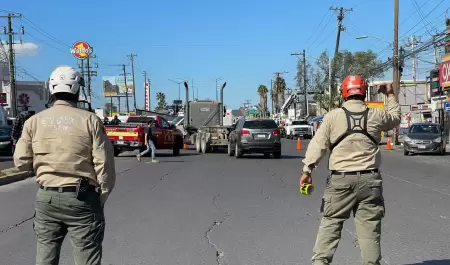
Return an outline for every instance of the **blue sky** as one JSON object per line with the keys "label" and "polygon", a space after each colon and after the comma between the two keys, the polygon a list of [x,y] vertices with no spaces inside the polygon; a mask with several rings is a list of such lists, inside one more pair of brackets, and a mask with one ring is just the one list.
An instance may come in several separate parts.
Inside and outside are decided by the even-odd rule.
{"label": "blue sky", "polygon": [[[32,80],[30,75],[40,80],[46,80],[55,66],[65,64],[76,66],[77,62],[69,52],[70,46],[78,40],[86,41],[92,45],[99,60],[98,76],[93,83],[94,97],[93,102],[96,107],[102,106],[105,100],[102,95],[101,77],[121,74],[121,68],[113,65],[129,63],[126,54],[137,54],[135,67],[137,103],[143,107],[144,95],[142,70],[146,70],[152,82],[152,106],[155,106],[155,92],[164,92],[169,103],[178,97],[178,86],[167,79],[192,79],[199,92],[199,98],[215,98],[215,78],[222,77],[227,83],[224,95],[226,106],[237,108],[247,99],[257,104],[257,87],[261,84],[269,86],[274,72],[289,71],[284,76],[289,87],[295,88],[296,63],[297,59],[289,54],[305,48],[308,56],[318,56],[323,50],[334,51],[337,12],[328,10],[332,6],[341,6],[354,9],[344,17],[345,32],[341,34],[340,49],[354,51],[371,49],[379,54],[381,60],[386,60],[391,53],[387,43],[374,39],[354,40],[359,35],[372,35],[390,42],[393,38],[393,0],[330,0],[312,1],[308,4],[300,0],[240,0],[219,1],[205,0],[129,1],[125,3],[117,1],[60,2],[48,1],[19,0],[3,2],[0,12],[11,11],[22,13],[26,18],[13,20],[16,32],[22,24],[26,34],[20,38],[26,43],[35,43],[38,48],[35,56],[17,56],[18,66],[26,70],[29,75],[19,71],[19,79]],[[427,41],[436,29],[443,30],[445,12],[450,6],[450,0],[403,0],[400,6],[400,30],[401,44],[406,42],[408,35],[414,34]],[[419,56],[419,78],[424,78],[432,66],[426,62],[433,60],[432,52],[425,52]],[[410,76],[412,68],[406,67],[405,74]],[[418,11],[416,4],[423,7]],[[5,19],[0,24],[7,24]],[[323,19],[321,26],[316,28]]]}

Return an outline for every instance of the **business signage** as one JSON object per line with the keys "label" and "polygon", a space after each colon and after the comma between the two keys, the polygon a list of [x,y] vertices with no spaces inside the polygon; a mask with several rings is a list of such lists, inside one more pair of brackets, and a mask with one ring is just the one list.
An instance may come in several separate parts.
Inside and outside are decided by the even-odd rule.
{"label": "business signage", "polygon": [[93,53],[93,49],[87,42],[83,41],[77,41],[79,42],[74,43],[71,49],[70,50],[71,54],[76,58],[80,60],[82,60],[87,58]]}
{"label": "business signage", "polygon": [[440,86],[443,88],[450,87],[450,56],[445,56],[442,61],[439,68]]}

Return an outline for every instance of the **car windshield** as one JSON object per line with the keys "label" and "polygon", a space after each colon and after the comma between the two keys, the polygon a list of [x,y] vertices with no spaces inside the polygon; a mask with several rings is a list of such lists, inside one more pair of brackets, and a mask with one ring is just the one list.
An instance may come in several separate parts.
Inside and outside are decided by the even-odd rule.
{"label": "car windshield", "polygon": [[274,129],[278,128],[278,127],[275,121],[271,120],[252,120],[250,121],[245,121],[243,127],[247,129]]}
{"label": "car windshield", "polygon": [[148,117],[142,116],[144,117],[129,117],[127,121],[127,123],[147,123],[148,121],[152,121],[156,119],[153,117]]}
{"label": "car windshield", "polygon": [[410,131],[410,133],[418,133],[423,134],[421,133],[428,134],[436,134],[440,133],[440,129],[439,126],[435,125],[412,125]]}
{"label": "car windshield", "polygon": [[172,120],[172,124],[176,125],[180,120],[184,118],[183,116],[179,116],[177,117]]}
{"label": "car windshield", "polygon": [[304,120],[306,121],[294,121],[293,120],[292,125],[308,125],[309,124],[308,121]]}
{"label": "car windshield", "polygon": [[7,136],[11,136],[11,129],[9,128],[0,128],[0,136],[2,137]]}

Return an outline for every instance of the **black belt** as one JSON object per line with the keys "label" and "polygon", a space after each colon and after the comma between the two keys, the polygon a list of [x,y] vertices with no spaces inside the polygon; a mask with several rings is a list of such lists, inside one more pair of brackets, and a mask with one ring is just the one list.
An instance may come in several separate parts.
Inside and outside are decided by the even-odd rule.
{"label": "black belt", "polygon": [[375,173],[379,173],[379,170],[377,169],[374,169],[370,170],[356,171],[346,172],[342,172],[334,170],[331,171],[331,174],[334,175],[351,175],[366,174]]}
{"label": "black belt", "polygon": [[[69,192],[76,192],[77,190],[76,186],[58,187],[48,187],[40,186],[40,189],[51,191],[56,191],[60,193]],[[90,184],[87,188],[87,191],[96,191],[96,187],[91,185]]]}

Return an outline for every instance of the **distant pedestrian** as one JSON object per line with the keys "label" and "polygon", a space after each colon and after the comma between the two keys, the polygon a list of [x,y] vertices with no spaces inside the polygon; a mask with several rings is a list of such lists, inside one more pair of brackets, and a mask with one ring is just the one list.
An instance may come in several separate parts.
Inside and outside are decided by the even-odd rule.
{"label": "distant pedestrian", "polygon": [[321,211],[323,216],[314,248],[314,253],[312,260],[313,265],[327,265],[331,263],[341,237],[344,221],[348,219],[353,211],[363,265],[379,265],[382,257],[380,244],[381,228],[381,221],[385,214],[385,209],[382,185],[382,177],[379,170],[381,159],[379,144],[381,140],[381,133],[385,128],[392,129],[399,125],[401,120],[401,113],[400,106],[394,95],[392,84],[380,85],[379,92],[387,96],[388,101],[387,110],[368,108],[365,102],[367,87],[366,80],[356,75],[352,75],[345,78],[342,84],[342,95],[345,101],[342,107],[332,110],[323,118],[323,122],[309,144],[303,161],[304,165],[299,184],[312,183],[311,172],[330,149],[329,162],[329,169],[331,173],[328,178],[322,201]]}
{"label": "distant pedestrian", "polygon": [[26,121],[23,127],[22,135],[17,143],[14,159],[15,166],[22,171],[34,171],[39,188],[36,197],[34,228],[37,238],[36,265],[58,265],[63,241],[68,233],[72,244],[74,260],[76,265],[101,265],[102,253],[102,245],[105,228],[104,205],[115,185],[115,168],[113,147],[105,132],[102,122],[94,113],[77,108],[80,90],[84,88],[84,81],[81,74],[73,68],[68,66],[56,67],[50,76],[49,87],[53,103],[51,107],[35,115]]}
{"label": "distant pedestrian", "polygon": [[145,132],[145,136],[146,150],[145,150],[137,155],[137,160],[141,162],[141,156],[143,156],[149,152],[151,152],[151,156],[152,158],[151,162],[154,163],[159,163],[159,161],[155,159],[155,154],[156,150],[155,143],[156,139],[152,133],[152,127],[155,127],[155,120],[151,120],[147,122],[147,126],[144,129]]}

